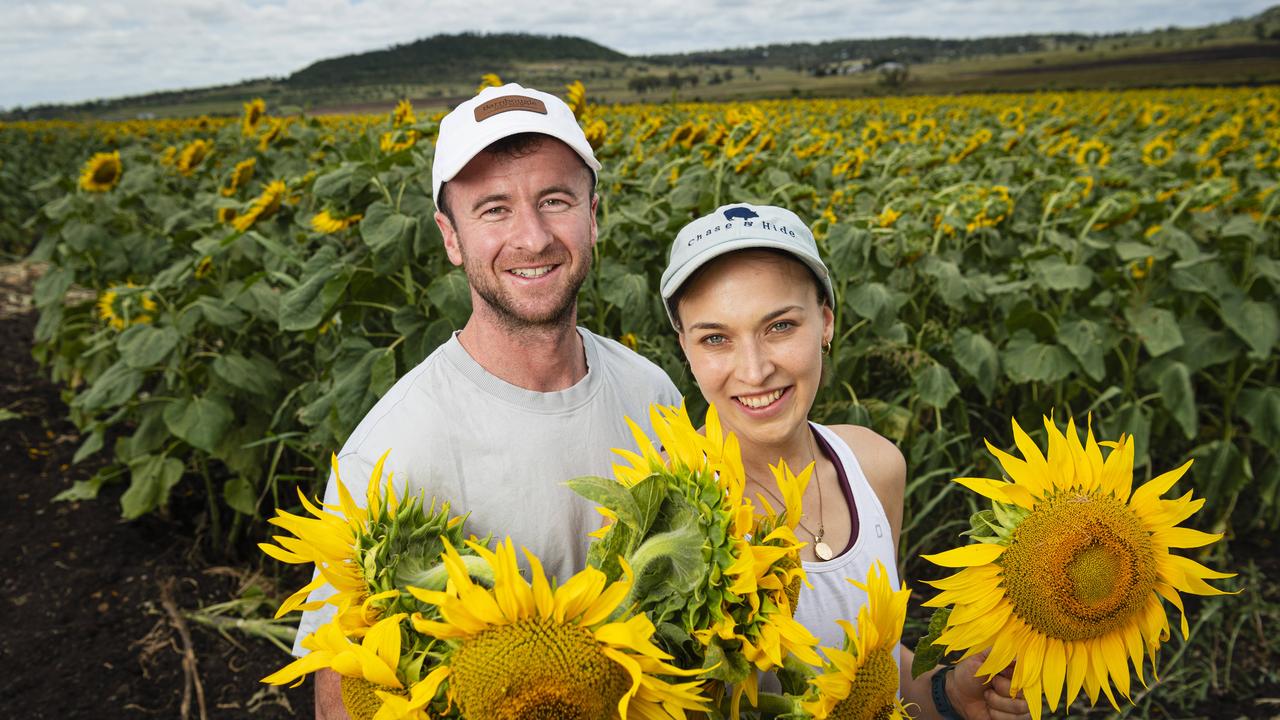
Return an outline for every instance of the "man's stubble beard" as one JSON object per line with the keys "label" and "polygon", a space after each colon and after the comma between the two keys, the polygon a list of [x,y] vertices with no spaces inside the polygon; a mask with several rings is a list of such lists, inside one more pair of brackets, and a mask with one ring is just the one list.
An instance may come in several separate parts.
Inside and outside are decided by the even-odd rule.
{"label": "man's stubble beard", "polygon": [[[592,256],[588,254],[584,256],[585,261],[575,275],[570,275],[564,288],[563,296],[546,312],[531,314],[520,310],[502,287],[480,268],[472,268],[472,261],[465,249],[465,243],[459,242],[459,249],[462,255],[464,271],[472,288],[494,313],[499,323],[507,330],[514,333],[525,331],[550,329],[573,323],[576,317],[576,302],[578,293],[592,267]],[[569,269],[569,262],[559,263],[562,269]],[[535,257],[529,264],[538,264]]]}

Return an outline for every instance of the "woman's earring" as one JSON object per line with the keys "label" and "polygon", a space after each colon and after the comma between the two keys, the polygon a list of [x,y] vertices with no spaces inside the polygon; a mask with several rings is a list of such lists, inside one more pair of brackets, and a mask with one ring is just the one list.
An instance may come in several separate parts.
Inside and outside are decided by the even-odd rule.
{"label": "woman's earring", "polygon": [[832,346],[830,339],[823,344],[822,349],[822,353],[825,355],[830,355]]}

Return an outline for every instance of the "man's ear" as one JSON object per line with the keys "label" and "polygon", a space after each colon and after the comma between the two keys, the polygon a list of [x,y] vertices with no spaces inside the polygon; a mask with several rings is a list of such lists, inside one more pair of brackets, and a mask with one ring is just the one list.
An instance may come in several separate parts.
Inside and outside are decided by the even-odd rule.
{"label": "man's ear", "polygon": [[599,201],[599,194],[593,193],[591,201],[591,246],[595,247],[598,237],[598,229],[597,216]]}
{"label": "man's ear", "polygon": [[442,212],[437,210],[434,215],[434,219],[441,233],[445,249],[450,262],[456,266],[462,266],[463,260],[457,233],[451,220]]}

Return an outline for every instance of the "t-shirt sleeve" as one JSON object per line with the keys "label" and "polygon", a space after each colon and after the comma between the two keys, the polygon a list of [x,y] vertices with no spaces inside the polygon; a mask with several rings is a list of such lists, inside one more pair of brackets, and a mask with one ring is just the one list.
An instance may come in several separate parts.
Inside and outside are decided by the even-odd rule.
{"label": "t-shirt sleeve", "polygon": [[[366,502],[368,484],[374,464],[356,452],[348,452],[338,457],[337,467],[343,483],[357,505],[363,506]],[[333,618],[336,609],[330,604],[316,610],[304,611],[299,621],[298,629],[292,651],[293,655],[299,657],[306,656],[310,651],[302,646],[302,640]],[[337,478],[331,469],[324,496],[324,503],[333,506],[340,506]],[[309,603],[325,600],[334,594],[335,589],[326,583],[312,592],[308,597]],[[312,577],[316,577],[319,573],[315,570]]]}

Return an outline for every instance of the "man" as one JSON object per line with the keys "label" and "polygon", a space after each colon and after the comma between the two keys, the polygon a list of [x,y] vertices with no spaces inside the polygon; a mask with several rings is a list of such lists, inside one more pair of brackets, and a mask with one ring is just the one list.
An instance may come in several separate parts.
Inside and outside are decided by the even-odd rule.
{"label": "man", "polygon": [[[563,486],[564,480],[585,474],[610,475],[613,447],[633,447],[627,415],[647,429],[650,403],[678,404],[680,395],[661,369],[619,344],[576,327],[576,294],[589,272],[597,234],[595,181],[599,164],[568,106],[552,95],[510,84],[486,89],[442,119],[432,170],[436,217],[450,261],[464,269],[470,283],[472,312],[465,327],[397,382],[359,424],[338,456],[339,472],[355,498],[363,498],[373,463],[389,448],[388,469],[394,471],[398,487],[451,502],[454,512],[470,512],[467,530],[479,536],[510,537],[539,555],[549,573],[565,579],[584,565],[589,532],[600,525],[593,506]],[[337,673],[322,670],[316,681],[316,717],[345,717]],[[332,613],[306,612],[299,627],[299,640],[325,622]],[[336,482],[331,476],[324,501],[338,503]],[[325,587],[311,599],[328,596]]]}

